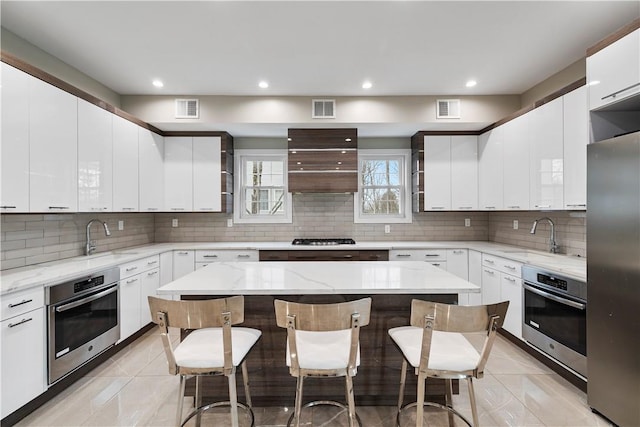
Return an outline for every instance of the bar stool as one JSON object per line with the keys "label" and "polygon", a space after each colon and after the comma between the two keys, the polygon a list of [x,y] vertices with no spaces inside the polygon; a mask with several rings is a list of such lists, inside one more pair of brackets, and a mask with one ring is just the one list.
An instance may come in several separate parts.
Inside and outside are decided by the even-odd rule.
{"label": "bar stool", "polygon": [[[261,335],[261,331],[255,329],[231,326],[244,322],[244,296],[205,300],[173,301],[149,296],[148,299],[153,322],[159,326],[170,373],[174,375],[180,375],[180,386],[176,422],[176,426],[182,426],[195,416],[198,427],[202,412],[214,407],[223,406],[230,406],[232,426],[238,427],[238,406],[247,410],[250,416],[252,427],[254,423],[245,358]],[[229,401],[212,403],[203,406],[202,402],[200,378],[207,375],[223,375],[228,377]],[[182,414],[186,377],[196,376],[196,386],[195,409],[182,421]],[[169,327],[193,330],[174,350],[168,334]],[[236,383],[235,375],[237,366],[241,366],[247,405],[237,402]]]}
{"label": "bar stool", "polygon": [[371,305],[371,297],[354,301],[331,304],[305,304],[274,300],[277,326],[287,329],[287,347],[286,362],[292,376],[297,378],[297,382],[294,412],[288,420],[288,427],[293,423],[296,427],[300,426],[300,417],[302,409],[304,377],[345,377],[347,406],[335,401],[316,401],[305,404],[304,408],[322,404],[334,405],[348,410],[349,426],[353,427],[361,423],[356,413],[352,379],[356,374],[360,362],[359,345],[359,328],[369,324]]}
{"label": "bar stool", "polygon": [[[451,379],[467,379],[474,427],[478,427],[479,423],[472,378],[483,378],[485,365],[494,342],[497,329],[502,326],[509,305],[508,301],[495,304],[478,306],[461,306],[444,304],[412,299],[410,326],[392,328],[388,332],[391,338],[404,356],[402,367],[396,424],[400,427],[400,415],[403,410],[413,406],[417,406],[416,427],[422,427],[424,405],[438,407],[448,412],[450,426],[453,422],[453,415],[460,417],[468,426],[472,427],[469,421],[452,407]],[[424,401],[426,377],[440,378],[445,379],[445,405]],[[417,385],[417,402],[411,403],[403,407],[404,390],[408,362],[413,367],[418,378]],[[486,336],[480,354],[461,333],[484,332]]]}

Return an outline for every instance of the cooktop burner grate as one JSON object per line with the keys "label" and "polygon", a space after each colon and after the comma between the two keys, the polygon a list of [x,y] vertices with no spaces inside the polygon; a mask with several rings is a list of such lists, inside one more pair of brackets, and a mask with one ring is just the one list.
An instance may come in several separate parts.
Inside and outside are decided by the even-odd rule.
{"label": "cooktop burner grate", "polygon": [[355,240],[348,238],[298,238],[293,240],[292,245],[308,245],[317,246],[340,245],[351,245],[355,244]]}

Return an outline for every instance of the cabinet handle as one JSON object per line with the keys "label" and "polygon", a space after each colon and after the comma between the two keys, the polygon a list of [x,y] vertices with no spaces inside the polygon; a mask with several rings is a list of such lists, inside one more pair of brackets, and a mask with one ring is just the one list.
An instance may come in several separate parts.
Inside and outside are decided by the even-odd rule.
{"label": "cabinet handle", "polygon": [[190,253],[186,251],[183,252],[178,252],[178,255],[187,255]]}
{"label": "cabinet handle", "polygon": [[135,208],[127,207],[123,207],[122,210],[125,211],[131,211],[135,210]]}
{"label": "cabinet handle", "polygon": [[5,209],[16,209],[16,206],[0,206],[0,208]]}
{"label": "cabinet handle", "polygon": [[159,209],[154,207],[150,207],[145,210],[152,211],[156,211]]}
{"label": "cabinet handle", "polygon": [[154,261],[150,261],[146,264],[148,265],[152,265],[157,263],[159,261],[155,260]]}
{"label": "cabinet handle", "polygon": [[250,258],[250,255],[244,254],[241,254],[237,255],[237,258]]}
{"label": "cabinet handle", "polygon": [[505,279],[514,283],[516,282],[516,279],[513,278],[508,276],[505,276]]}
{"label": "cabinet handle", "polygon": [[570,207],[586,207],[586,204],[568,204],[565,206]]}
{"label": "cabinet handle", "polygon": [[204,207],[201,207],[197,208],[197,210],[202,211],[212,211],[215,209],[211,208]]}
{"label": "cabinet handle", "polygon": [[156,271],[152,271],[148,273],[148,276],[152,276],[158,273],[157,269]]}
{"label": "cabinet handle", "polygon": [[496,273],[494,271],[485,269],[484,271],[489,274],[493,274],[492,275]]}
{"label": "cabinet handle", "polygon": [[411,257],[411,254],[397,254],[396,257]]}
{"label": "cabinet handle", "polygon": [[493,261],[494,260],[488,259],[483,260],[488,263],[492,264],[496,263]]}
{"label": "cabinet handle", "polygon": [[30,300],[22,300],[21,302],[14,304],[8,304],[8,308],[12,308],[29,303],[33,301],[33,299],[28,299]]}
{"label": "cabinet handle", "polygon": [[601,98],[601,100],[604,100],[610,97],[612,97],[614,98],[619,94],[630,89],[632,89],[638,86],[640,86],[640,82],[638,83],[637,83],[627,87],[608,95]]}
{"label": "cabinet handle", "polygon": [[340,257],[334,256],[331,258],[335,259],[352,259],[353,257],[353,255],[345,255]]}
{"label": "cabinet handle", "polygon": [[219,256],[215,255],[203,255],[203,258],[216,258]]}
{"label": "cabinet handle", "polygon": [[127,279],[126,284],[130,284],[135,282],[139,279],[135,278],[133,279],[128,280]]}
{"label": "cabinet handle", "polygon": [[134,267],[126,268],[125,271],[128,272],[133,271],[137,269],[138,267],[136,266],[132,266]]}
{"label": "cabinet handle", "polygon": [[442,206],[431,206],[430,209],[444,209],[444,207]]}
{"label": "cabinet handle", "polygon": [[456,254],[462,254],[465,252],[462,250],[453,250],[453,253]]}
{"label": "cabinet handle", "polygon": [[440,263],[432,263],[433,266],[437,266],[437,267],[441,265]]}
{"label": "cabinet handle", "polygon": [[505,265],[504,266],[504,267],[512,270],[516,270],[516,267],[515,266]]}
{"label": "cabinet handle", "polygon": [[8,326],[10,328],[12,328],[28,322],[33,320],[33,318],[29,318],[27,319],[23,318],[20,322],[16,323],[9,323]]}
{"label": "cabinet handle", "polygon": [[507,208],[512,209],[520,209],[520,206],[516,205],[512,205],[514,206],[507,206]]}
{"label": "cabinet handle", "polygon": [[536,208],[551,208],[551,205],[535,205]]}
{"label": "cabinet handle", "polygon": [[496,207],[494,206],[485,206],[485,209],[496,209]]}
{"label": "cabinet handle", "polygon": [[64,206],[49,206],[49,209],[53,209],[62,210],[70,209],[70,207]]}
{"label": "cabinet handle", "polygon": [[183,208],[172,208],[174,207],[170,208],[170,210],[175,211],[180,211],[185,209]]}
{"label": "cabinet handle", "polygon": [[473,208],[470,206],[462,206],[457,209],[465,210],[469,210]]}
{"label": "cabinet handle", "polygon": [[425,257],[437,257],[440,255],[438,254],[425,254]]}

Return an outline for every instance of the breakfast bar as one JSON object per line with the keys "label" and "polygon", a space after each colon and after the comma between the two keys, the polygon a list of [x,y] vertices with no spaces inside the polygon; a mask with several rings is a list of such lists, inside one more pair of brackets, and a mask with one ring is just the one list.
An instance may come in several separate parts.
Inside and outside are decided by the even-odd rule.
{"label": "breakfast bar", "polygon": [[[340,262],[304,262],[282,261],[278,262],[215,262],[157,289],[159,295],[184,299],[199,299],[238,295],[245,295],[245,326],[260,329],[264,334],[247,360],[253,403],[259,406],[292,405],[295,394],[295,379],[290,376],[285,361],[286,330],[276,327],[273,301],[277,298],[295,302],[316,303],[330,303],[358,299],[369,295],[372,299],[371,323],[361,331],[361,364],[354,380],[356,402],[361,405],[396,405],[402,358],[388,337],[387,330],[394,327],[408,325],[411,300],[415,298],[447,303],[457,303],[459,293],[480,293],[480,287],[426,262],[386,262],[364,261]],[[313,382],[305,392],[305,400],[344,400],[344,386],[341,379]],[[225,399],[226,387],[223,378],[211,377],[204,385],[204,397],[217,400]],[[444,395],[444,386],[437,380],[427,382],[427,394],[435,397]],[[409,381],[415,381],[414,376],[408,376],[407,391],[416,389]],[[237,388],[242,401],[242,387]],[[408,393],[407,399],[415,397]]]}

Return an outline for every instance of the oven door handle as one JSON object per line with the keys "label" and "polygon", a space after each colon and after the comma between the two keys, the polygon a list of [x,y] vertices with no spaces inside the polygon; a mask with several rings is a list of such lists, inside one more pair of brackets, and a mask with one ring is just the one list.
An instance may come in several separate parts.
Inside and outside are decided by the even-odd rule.
{"label": "oven door handle", "polygon": [[525,284],[524,283],[524,288],[535,294],[552,300],[565,305],[581,310],[586,310],[586,304],[581,303],[570,300],[557,296],[553,294]]}
{"label": "oven door handle", "polygon": [[55,312],[63,312],[77,307],[89,302],[96,300],[105,296],[109,294],[117,291],[118,286],[113,286],[113,287],[77,301],[69,303],[56,307]]}

